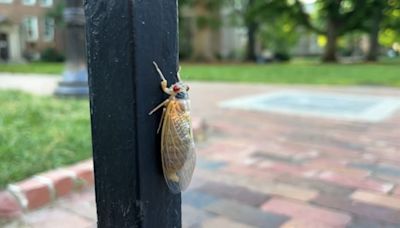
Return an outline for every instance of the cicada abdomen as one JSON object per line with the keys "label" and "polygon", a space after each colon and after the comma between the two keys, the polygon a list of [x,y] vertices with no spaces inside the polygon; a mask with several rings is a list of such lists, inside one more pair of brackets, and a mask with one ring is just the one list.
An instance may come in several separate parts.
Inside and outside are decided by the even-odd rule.
{"label": "cicada abdomen", "polygon": [[188,97],[188,93],[189,87],[181,82],[178,71],[178,82],[168,88],[166,79],[155,62],[154,64],[162,80],[161,85],[163,91],[171,96],[148,114],[151,114],[163,106],[163,115],[160,123],[162,128],[161,133],[161,146],[162,166],[165,179],[170,190],[174,193],[179,193],[187,188],[190,183],[193,173],[195,167],[196,159],[195,147],[190,112],[190,101]]}
{"label": "cicada abdomen", "polygon": [[187,188],[191,180],[195,165],[196,160],[195,147],[191,122],[189,100],[185,99],[175,99],[168,102],[163,122],[161,137],[161,148],[162,162],[165,179],[170,190],[175,193],[179,193]]}

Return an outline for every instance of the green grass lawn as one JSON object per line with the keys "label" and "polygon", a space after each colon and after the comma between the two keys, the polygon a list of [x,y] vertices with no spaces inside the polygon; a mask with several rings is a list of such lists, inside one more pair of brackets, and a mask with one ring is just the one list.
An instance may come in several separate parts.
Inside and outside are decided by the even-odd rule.
{"label": "green grass lawn", "polygon": [[183,65],[182,73],[183,77],[189,80],[204,81],[220,81],[239,82],[262,83],[287,84],[315,84],[338,85],[373,85],[396,86],[400,86],[400,60],[396,61],[392,60],[377,64],[321,64],[314,62],[296,62],[285,64],[268,64],[264,65],[244,64],[236,65],[232,64],[226,65],[213,65],[187,64]]}
{"label": "green grass lawn", "polygon": [[0,189],[6,186],[8,183],[20,180],[43,171],[82,160],[91,157],[89,114],[88,100],[70,100],[58,99],[50,97],[42,97],[30,95],[24,93],[11,91],[0,91],[0,102],[1,106],[0,117]]}
{"label": "green grass lawn", "polygon": [[21,73],[42,74],[57,74],[57,75],[61,74],[64,68],[64,67],[63,63],[54,63],[36,62],[32,62],[34,63],[24,64],[0,64],[0,72]]}
{"label": "green grass lawn", "polygon": [[[298,58],[289,63],[276,64],[265,64],[261,65],[253,64],[198,64],[182,63],[182,75],[184,79],[199,81],[219,81],[238,82],[261,83],[292,84],[315,84],[338,85],[367,85],[400,86],[400,58],[394,59],[383,59],[380,63],[340,64],[321,64],[315,59],[300,59]],[[28,73],[61,74],[64,65],[60,63],[33,63],[24,65],[0,65],[0,72],[17,72]]]}

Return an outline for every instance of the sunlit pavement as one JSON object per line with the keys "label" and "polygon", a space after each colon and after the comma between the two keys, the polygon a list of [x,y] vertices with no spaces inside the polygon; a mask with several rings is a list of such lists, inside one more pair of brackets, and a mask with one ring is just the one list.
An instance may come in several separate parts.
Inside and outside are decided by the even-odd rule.
{"label": "sunlit pavement", "polygon": [[20,90],[38,95],[47,95],[52,94],[57,86],[57,81],[60,80],[61,76],[51,75],[45,75],[45,76],[38,74],[32,74],[8,73],[0,73],[0,90],[8,89],[15,90]]}
{"label": "sunlit pavement", "polygon": [[[329,91],[343,94],[380,95],[400,96],[400,90],[384,88],[364,87],[345,88],[341,87],[281,86],[273,86],[229,84],[191,83],[193,115],[204,118],[210,127],[210,131],[206,140],[198,145],[198,164],[190,189],[183,194],[183,227],[299,227],[303,228],[338,227],[400,227],[400,110],[382,122],[353,122],[335,119],[278,114],[274,113],[223,109],[218,106],[219,102],[246,95],[253,95],[290,88],[313,91]],[[9,227],[95,227],[96,216],[93,190],[88,190],[57,201],[52,206],[25,214],[20,220],[10,224]]]}

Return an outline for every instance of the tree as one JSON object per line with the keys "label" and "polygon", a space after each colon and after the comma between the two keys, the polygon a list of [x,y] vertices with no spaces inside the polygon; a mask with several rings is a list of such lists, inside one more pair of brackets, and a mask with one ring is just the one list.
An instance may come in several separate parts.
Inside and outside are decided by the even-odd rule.
{"label": "tree", "polygon": [[303,0],[289,0],[285,1],[279,0],[273,0],[265,1],[259,0],[263,5],[263,9],[269,9],[269,13],[272,10],[279,14],[287,12],[296,21],[307,29],[327,37],[327,41],[322,59],[325,62],[337,62],[337,41],[339,37],[353,30],[360,28],[367,11],[367,4],[365,4],[367,0],[318,0],[312,5],[316,10],[315,14],[310,13],[306,8],[310,6],[305,4]]}
{"label": "tree", "polygon": [[52,8],[50,9],[46,12],[46,16],[50,17],[54,19],[56,24],[59,26],[63,26],[64,24],[64,17],[65,1],[58,1],[56,5]]}
{"label": "tree", "polygon": [[257,57],[256,48],[257,37],[259,26],[259,22],[257,16],[254,12],[259,0],[225,0],[225,4],[230,10],[229,16],[231,17],[231,23],[237,26],[244,27],[247,29],[247,43],[246,47],[245,60],[250,61],[256,61]]}
{"label": "tree", "polygon": [[379,37],[382,32],[391,33],[390,31],[393,30],[393,34],[400,29],[400,1],[388,0],[370,0],[369,4],[370,8],[368,13],[371,15],[365,24],[366,28],[369,33],[369,49],[366,58],[367,61],[377,61],[379,54]]}
{"label": "tree", "polygon": [[366,0],[317,0],[316,5],[317,9],[316,16],[317,23],[315,23],[311,20],[311,16],[304,10],[304,4],[299,0],[295,0],[294,6],[295,8],[295,15],[300,19],[299,21],[307,28],[318,33],[326,36],[327,42],[322,59],[325,62],[337,62],[337,41],[339,37],[351,31],[361,28],[366,15],[367,15],[368,4],[366,4]]}
{"label": "tree", "polygon": [[213,61],[215,58],[215,54],[214,47],[215,45],[213,37],[216,29],[219,28],[220,22],[220,10],[223,4],[223,0],[180,0],[180,9],[186,7],[190,10],[191,16],[195,21],[194,32],[192,39],[192,58],[197,60],[204,61]]}
{"label": "tree", "polygon": [[261,40],[263,45],[267,47],[270,50],[272,50],[276,60],[285,61],[290,60],[290,49],[298,42],[299,36],[298,32],[299,28],[297,27],[295,22],[288,17],[283,15],[276,18],[268,23],[264,23],[260,28],[259,34],[262,38]]}
{"label": "tree", "polygon": [[260,38],[261,44],[268,47],[270,49],[276,54],[282,54],[288,57],[290,47],[297,41],[297,37],[295,33],[289,34],[297,28],[296,23],[290,15],[290,8],[286,1],[273,0],[269,1],[261,0],[247,0],[244,15],[244,21],[247,28],[247,34],[248,38],[246,59],[252,61],[256,60],[255,46],[257,37]]}

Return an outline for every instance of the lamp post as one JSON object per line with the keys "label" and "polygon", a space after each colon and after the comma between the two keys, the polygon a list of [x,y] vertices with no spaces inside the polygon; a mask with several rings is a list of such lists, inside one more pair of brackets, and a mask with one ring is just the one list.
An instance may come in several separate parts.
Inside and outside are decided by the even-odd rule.
{"label": "lamp post", "polygon": [[161,112],[149,117],[148,112],[165,97],[160,88],[159,76],[152,63],[155,60],[164,71],[167,80],[175,82],[178,62],[178,27],[177,0],[86,0],[88,62],[89,74],[93,155],[94,164],[98,228],[116,227],[121,228],[130,227],[147,228],[170,227],[182,228],[181,217],[181,195],[171,193],[168,189],[163,175],[160,148],[160,138],[157,133]]}
{"label": "lamp post", "polygon": [[85,19],[83,5],[83,0],[66,0],[66,7],[64,11],[64,19],[66,28],[65,31],[65,46],[66,62],[65,69],[63,73],[62,81],[60,81],[58,87],[55,92],[56,96],[70,97],[68,96],[77,97],[86,97],[88,94],[88,81],[86,59],[85,34]]}

